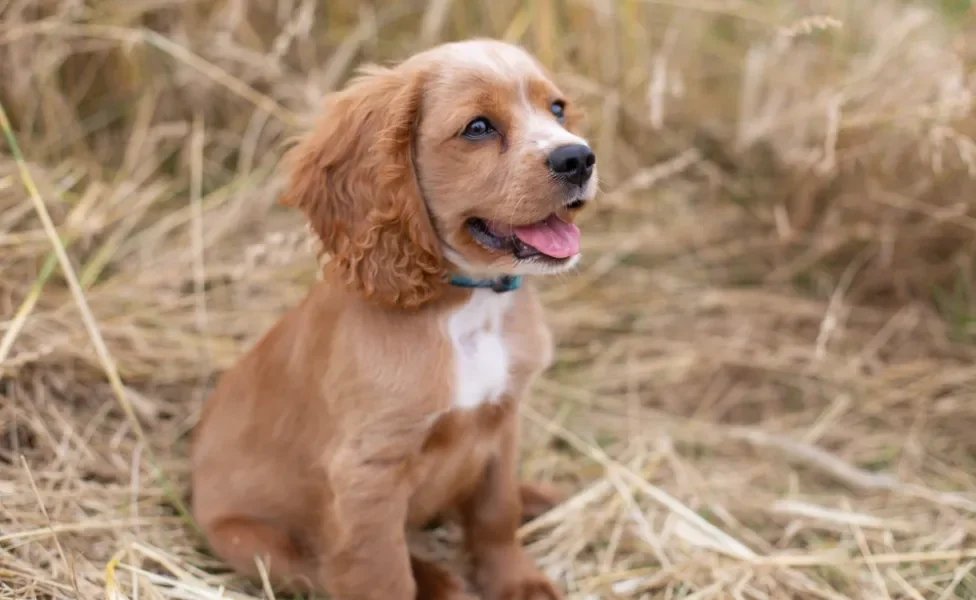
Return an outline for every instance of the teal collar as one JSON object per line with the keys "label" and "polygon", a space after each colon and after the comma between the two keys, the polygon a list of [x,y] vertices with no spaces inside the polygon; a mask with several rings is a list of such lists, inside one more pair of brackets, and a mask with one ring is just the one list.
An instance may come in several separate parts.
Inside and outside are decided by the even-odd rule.
{"label": "teal collar", "polygon": [[497,293],[509,292],[519,289],[522,283],[522,276],[505,275],[494,279],[475,279],[462,275],[453,275],[448,279],[451,284],[459,287],[474,288],[486,288],[491,289]]}

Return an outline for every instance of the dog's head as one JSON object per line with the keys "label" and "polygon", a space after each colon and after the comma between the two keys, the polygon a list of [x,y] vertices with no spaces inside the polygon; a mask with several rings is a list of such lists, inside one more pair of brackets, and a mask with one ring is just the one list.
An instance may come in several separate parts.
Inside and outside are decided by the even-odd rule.
{"label": "dog's head", "polygon": [[573,218],[596,193],[596,157],[579,133],[581,114],[532,56],[515,46],[492,40],[473,40],[442,45],[416,55],[393,68],[369,67],[341,91],[328,95],[319,125],[290,152],[292,175],[281,202],[301,208],[324,247],[350,282],[371,297],[389,306],[416,307],[436,296],[449,272],[486,275],[554,274],[572,268],[579,259],[579,233]]}

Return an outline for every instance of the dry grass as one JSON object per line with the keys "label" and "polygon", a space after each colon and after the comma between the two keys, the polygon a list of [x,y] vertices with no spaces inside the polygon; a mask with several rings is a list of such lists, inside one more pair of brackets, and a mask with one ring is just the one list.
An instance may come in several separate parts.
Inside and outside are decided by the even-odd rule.
{"label": "dry grass", "polygon": [[[842,598],[943,599],[976,597],[976,273],[976,128],[970,72],[976,63],[967,1],[912,5],[894,0],[748,0],[404,1],[399,2],[6,0],[0,3],[0,101],[24,160],[9,140],[0,167],[0,598],[260,598],[262,589],[233,578],[204,549],[180,509],[186,489],[186,439],[209,385],[314,279],[314,265],[298,216],[274,207],[280,143],[306,123],[317,98],[365,59],[393,59],[438,40],[482,34],[524,41],[588,107],[605,179],[603,199],[585,222],[586,263],[575,276],[543,284],[559,344],[558,363],[539,384],[526,411],[525,474],[561,482],[579,494],[557,511],[525,527],[530,550],[574,598]],[[449,550],[457,532],[446,531],[434,540]]]}

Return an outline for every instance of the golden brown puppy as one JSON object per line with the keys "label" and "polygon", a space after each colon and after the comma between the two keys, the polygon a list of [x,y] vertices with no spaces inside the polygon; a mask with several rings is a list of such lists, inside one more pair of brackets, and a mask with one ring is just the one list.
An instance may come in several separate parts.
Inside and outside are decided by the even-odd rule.
{"label": "golden brown puppy", "polygon": [[486,600],[556,600],[562,595],[526,556],[515,535],[522,517],[544,512],[553,499],[517,479],[518,401],[551,359],[551,338],[537,297],[521,276],[562,273],[579,261],[579,230],[571,221],[596,192],[595,156],[577,132],[580,116],[539,64],[522,49],[496,41],[474,40],[443,45],[415,55],[394,68],[373,68],[327,99],[319,124],[289,152],[290,180],[281,202],[301,209],[330,257],[320,282],[222,378],[196,429],[192,457],[193,510],[216,553],[242,574],[256,576],[256,559],[267,561],[272,581],[283,589],[325,591],[338,600],[471,600],[459,577],[410,555],[405,532],[441,515],[456,515],[463,527],[477,591]]}

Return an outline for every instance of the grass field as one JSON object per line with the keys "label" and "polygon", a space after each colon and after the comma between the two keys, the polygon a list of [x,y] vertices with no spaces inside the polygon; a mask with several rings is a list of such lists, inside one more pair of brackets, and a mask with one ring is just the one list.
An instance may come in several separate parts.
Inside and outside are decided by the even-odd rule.
{"label": "grass field", "polygon": [[[185,515],[187,437],[210,385],[315,279],[315,260],[298,213],[275,206],[282,143],[309,123],[319,98],[367,60],[394,60],[438,41],[482,35],[522,42],[550,66],[589,113],[588,132],[600,156],[603,194],[582,221],[585,261],[574,275],[540,283],[558,344],[557,360],[525,406],[524,474],[563,485],[573,498],[523,531],[531,552],[573,599],[976,599],[976,118],[973,114],[976,16],[967,1],[823,0],[497,0],[312,1],[308,0],[0,0],[0,101],[5,142],[0,143],[0,598],[210,599],[267,597],[261,587],[236,579],[208,554]],[[449,557],[458,533],[449,528],[424,541]]]}

